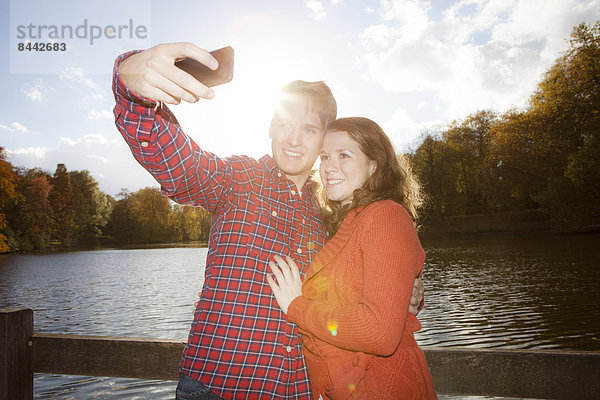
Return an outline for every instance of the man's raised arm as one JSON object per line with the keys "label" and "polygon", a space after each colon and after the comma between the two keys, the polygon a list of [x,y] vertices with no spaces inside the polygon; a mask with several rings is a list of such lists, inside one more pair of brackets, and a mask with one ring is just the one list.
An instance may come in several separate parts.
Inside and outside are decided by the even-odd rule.
{"label": "man's raised arm", "polygon": [[115,123],[136,159],[144,168],[150,172],[161,186],[164,194],[180,204],[199,205],[214,212],[224,198],[223,187],[229,187],[231,176],[228,166],[222,160],[210,153],[203,151],[192,139],[185,135],[175,117],[163,103],[177,104],[181,101],[195,102],[202,98],[211,99],[214,95],[213,91],[174,65],[175,61],[182,58],[192,58],[214,69],[218,66],[217,61],[208,52],[189,43],[160,44],[143,52],[131,52],[119,56],[115,63],[113,79],[113,90],[116,102],[114,111]]}

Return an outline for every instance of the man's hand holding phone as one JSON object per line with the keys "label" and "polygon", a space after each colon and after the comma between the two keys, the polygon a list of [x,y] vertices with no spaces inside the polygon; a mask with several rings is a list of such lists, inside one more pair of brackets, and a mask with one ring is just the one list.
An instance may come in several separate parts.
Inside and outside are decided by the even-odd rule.
{"label": "man's hand holding phone", "polygon": [[214,92],[208,87],[174,64],[175,62],[189,58],[196,61],[214,71],[219,68],[219,63],[209,52],[190,43],[178,43],[160,44],[144,51],[133,55],[122,61],[118,68],[119,74],[124,84],[137,95],[170,104],[179,104],[182,100],[193,103],[202,98],[210,99],[214,97]]}

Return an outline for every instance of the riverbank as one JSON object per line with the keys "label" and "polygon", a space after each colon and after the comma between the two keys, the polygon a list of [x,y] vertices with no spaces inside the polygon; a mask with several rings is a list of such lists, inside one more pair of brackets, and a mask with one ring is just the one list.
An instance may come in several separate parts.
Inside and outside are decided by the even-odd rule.
{"label": "riverbank", "polygon": [[118,244],[113,241],[109,241],[105,242],[101,241],[97,243],[73,246],[65,246],[59,243],[50,243],[48,247],[42,249],[28,250],[21,251],[0,253],[0,255],[23,254],[49,254],[63,252],[87,251],[117,249],[122,250],[144,249],[165,248],[204,248],[208,247],[208,242],[204,241],[171,242],[157,243],[144,243],[122,244]]}
{"label": "riverbank", "polygon": [[424,225],[419,232],[425,235],[450,234],[500,233],[515,233],[538,232],[556,233],[549,216],[541,211],[535,210],[508,212],[496,214],[481,214],[454,216],[446,217],[442,223],[431,225]]}

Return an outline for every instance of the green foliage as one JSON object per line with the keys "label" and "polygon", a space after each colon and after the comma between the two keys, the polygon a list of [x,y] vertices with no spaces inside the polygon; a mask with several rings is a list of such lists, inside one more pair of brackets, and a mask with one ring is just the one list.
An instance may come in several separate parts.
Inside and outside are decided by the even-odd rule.
{"label": "green foliage", "polygon": [[456,176],[451,169],[450,152],[450,148],[443,140],[434,138],[433,134],[429,134],[424,139],[422,143],[413,155],[409,155],[415,173],[419,178],[424,187],[424,191],[428,194],[428,200],[426,204],[425,209],[421,214],[421,221],[424,223],[436,224],[442,221],[444,215],[448,214],[452,215],[454,211],[450,208],[456,203],[453,197],[455,193],[453,187],[456,180]]}
{"label": "green foliage", "polygon": [[208,238],[210,230],[211,216],[208,211],[200,207],[193,207],[176,205],[173,210],[171,217],[172,222],[171,223],[177,230],[180,234],[181,239],[185,241],[208,241]]}
{"label": "green foliage", "polygon": [[72,171],[69,173],[72,189],[72,195],[74,207],[73,231],[78,243],[93,243],[102,237],[102,229],[107,223],[110,216],[111,208],[111,204],[109,196],[99,190],[98,184],[88,171]]}
{"label": "green foliage", "polygon": [[447,130],[443,133],[443,137],[450,150],[452,168],[456,173],[456,188],[462,204],[457,209],[463,214],[477,214],[491,211],[490,210],[487,188],[491,186],[491,178],[488,173],[489,167],[491,126],[495,123],[496,115],[490,111],[480,111],[475,114],[470,115],[461,122],[453,122]]}
{"label": "green foliage", "polygon": [[49,196],[52,189],[51,178],[48,174],[38,169],[18,170],[17,193],[15,200],[8,209],[8,221],[7,234],[9,245],[13,251],[38,249],[47,247],[54,226],[51,219],[52,211]]}
{"label": "green foliage", "polygon": [[6,161],[6,158],[3,147],[0,147],[0,253],[11,251],[8,242],[8,238],[5,231],[8,227],[7,210],[11,203],[15,201],[17,196],[16,190],[18,177],[14,171],[11,164]]}
{"label": "green foliage", "polygon": [[65,164],[59,164],[53,176],[37,168],[31,169],[14,168],[5,158],[3,151],[0,147],[0,252],[37,250],[49,247],[52,240],[60,241],[66,247],[100,242],[107,239],[118,244],[145,243],[160,243],[185,240],[198,240],[207,241],[210,229],[210,214],[202,208],[174,205],[155,188],[145,188],[133,193],[122,188],[117,201],[100,190],[96,181],[88,171],[67,171]]}
{"label": "green foliage", "polygon": [[108,226],[108,231],[117,243],[129,244],[134,243],[160,243],[185,240],[207,240],[210,230],[210,214],[202,208],[176,205],[171,206],[170,201],[162,195],[157,188],[144,188],[132,193],[122,190],[119,195],[120,199],[114,205]]}
{"label": "green foliage", "polygon": [[52,180],[53,187],[49,199],[51,206],[54,225],[54,232],[56,239],[60,240],[62,244],[69,245],[74,226],[74,217],[75,213],[74,206],[73,193],[70,176],[64,164],[58,164]]}

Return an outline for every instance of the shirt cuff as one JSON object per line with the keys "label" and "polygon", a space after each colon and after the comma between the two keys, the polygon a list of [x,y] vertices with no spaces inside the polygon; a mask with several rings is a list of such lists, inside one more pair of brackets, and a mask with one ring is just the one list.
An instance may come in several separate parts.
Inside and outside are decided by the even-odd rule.
{"label": "shirt cuff", "polygon": [[129,89],[123,82],[118,71],[118,67],[121,62],[132,55],[139,53],[144,50],[134,50],[121,54],[115,61],[113,71],[113,91],[116,103],[131,112],[134,112],[140,114],[153,114],[159,103],[158,101],[138,95]]}

